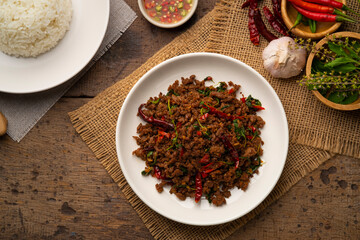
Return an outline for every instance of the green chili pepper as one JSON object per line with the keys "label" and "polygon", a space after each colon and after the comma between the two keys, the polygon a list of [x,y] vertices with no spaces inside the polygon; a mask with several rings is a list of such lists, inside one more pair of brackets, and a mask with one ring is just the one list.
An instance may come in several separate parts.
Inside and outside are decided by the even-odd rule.
{"label": "green chili pepper", "polygon": [[300,13],[298,13],[297,17],[294,23],[294,24],[289,31],[290,31],[298,25],[300,24],[303,18],[303,15]]}
{"label": "green chili pepper", "polygon": [[317,26],[316,25],[316,21],[311,19],[308,20],[309,22],[310,29],[312,33],[315,33],[316,31]]}
{"label": "green chili pepper", "polygon": [[179,2],[178,5],[179,10],[181,8],[183,8],[183,2]]}

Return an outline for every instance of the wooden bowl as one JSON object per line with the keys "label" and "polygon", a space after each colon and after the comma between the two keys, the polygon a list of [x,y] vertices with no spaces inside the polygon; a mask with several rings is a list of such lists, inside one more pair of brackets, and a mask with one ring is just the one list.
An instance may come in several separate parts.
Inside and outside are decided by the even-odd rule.
{"label": "wooden bowl", "polygon": [[[341,22],[317,22],[317,28],[316,33],[312,33],[309,26],[305,26],[304,24],[300,24],[295,28],[291,30],[292,33],[298,37],[314,39],[318,39],[322,38],[328,34],[330,34],[334,32],[341,26]],[[282,0],[281,5],[281,11],[283,19],[288,29],[289,29],[293,26],[296,19],[298,13],[296,9],[293,7],[291,3],[286,0]],[[338,0],[339,2],[346,3],[346,0]]]}
{"label": "wooden bowl", "polygon": [[[322,96],[318,91],[312,91],[316,98],[329,107],[333,108],[334,109],[347,111],[356,110],[360,109],[360,98],[354,102],[353,103],[344,105],[345,104],[338,104],[331,101]],[[349,32],[339,32],[331,35],[328,37],[337,36],[354,38],[360,40],[360,35],[359,33]],[[311,71],[311,69],[312,63],[315,55],[312,51],[309,56],[307,60],[306,69],[306,75],[310,77]],[[328,38],[326,37],[317,43],[316,48],[320,47],[328,42]]]}

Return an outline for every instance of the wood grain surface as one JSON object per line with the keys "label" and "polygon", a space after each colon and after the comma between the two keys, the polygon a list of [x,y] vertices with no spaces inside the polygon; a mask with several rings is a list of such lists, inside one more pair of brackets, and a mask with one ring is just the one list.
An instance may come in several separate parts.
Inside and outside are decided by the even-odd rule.
{"label": "wood grain surface", "polygon": [[[170,41],[188,28],[214,7],[215,0],[201,0],[195,15],[186,25],[177,29],[165,30],[152,26],[142,17],[135,0],[127,0],[128,4],[137,12],[138,18],[118,41],[91,69],[40,121],[20,143],[13,142],[8,136],[0,137],[0,239],[153,239],[149,232],[117,186],[75,131],[70,122],[67,113],[76,109],[89,101],[97,94],[129,74]],[[345,156],[336,156],[297,183],[288,193],[247,224],[232,235],[230,239],[360,239],[360,197],[359,193],[360,177],[360,160]]]}

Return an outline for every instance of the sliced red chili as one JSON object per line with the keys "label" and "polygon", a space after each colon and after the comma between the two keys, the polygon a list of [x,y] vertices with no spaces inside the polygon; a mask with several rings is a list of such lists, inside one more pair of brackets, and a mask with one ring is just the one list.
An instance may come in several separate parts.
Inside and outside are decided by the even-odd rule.
{"label": "sliced red chili", "polygon": [[197,204],[200,200],[203,192],[202,184],[202,180],[201,175],[199,172],[196,174],[195,183],[196,187],[195,196],[195,201]]}
{"label": "sliced red chili", "polygon": [[265,108],[261,106],[257,105],[255,105],[251,107],[258,109],[259,110],[265,110]]}
{"label": "sliced red chili", "polygon": [[201,131],[198,131],[195,133],[199,136],[201,136],[202,135]]}
{"label": "sliced red chili", "polygon": [[240,99],[243,103],[246,103],[246,98],[244,97]]}
{"label": "sliced red chili", "polygon": [[210,159],[210,155],[209,154],[205,154],[201,160],[199,162],[203,164],[209,163]]}
{"label": "sliced red chili", "polygon": [[233,146],[227,137],[223,135],[223,136],[220,137],[221,142],[222,141],[225,146],[229,151],[232,157],[232,159],[235,163],[235,168],[237,169],[239,167],[240,163],[240,161],[238,153],[234,146]]}
{"label": "sliced red chili", "polygon": [[254,134],[256,130],[257,129],[253,126],[250,126],[251,129]]}
{"label": "sliced red chili", "polygon": [[166,178],[162,176],[160,168],[157,166],[155,166],[154,169],[154,173],[157,179],[164,179]]}
{"label": "sliced red chili", "polygon": [[200,117],[200,120],[205,120],[209,115],[210,114],[206,113]]}
{"label": "sliced red chili", "polygon": [[231,94],[236,90],[233,88],[231,88],[228,93]]}
{"label": "sliced red chili", "polygon": [[181,147],[180,152],[180,158],[184,155],[185,149],[184,151],[184,147]]}
{"label": "sliced red chili", "polygon": [[246,138],[250,140],[254,139],[252,138],[254,137],[250,135],[246,135]]}

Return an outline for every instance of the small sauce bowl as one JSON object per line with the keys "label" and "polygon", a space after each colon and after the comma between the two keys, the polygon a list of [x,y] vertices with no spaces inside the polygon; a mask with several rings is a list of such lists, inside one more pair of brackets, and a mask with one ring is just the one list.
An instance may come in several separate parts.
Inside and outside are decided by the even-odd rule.
{"label": "small sauce bowl", "polygon": [[[198,4],[198,0],[171,0],[166,2],[175,2],[172,4],[163,4],[165,5],[160,4],[156,5],[156,2],[162,2],[158,0],[147,1],[149,0],[138,0],[138,4],[141,12],[144,17],[151,23],[156,26],[163,28],[174,28],[179,26],[183,24],[191,18],[194,13],[196,9]],[[160,14],[164,15],[166,13],[172,15],[171,19],[175,19],[175,21],[167,22],[169,18],[167,17],[163,18]],[[177,21],[175,16],[180,16]],[[175,4],[182,7],[174,7]],[[165,7],[168,11],[163,11]],[[146,2],[150,5],[145,6]],[[150,16],[151,13],[155,16]],[[161,18],[164,20],[166,21],[161,21]],[[155,20],[156,17],[159,20]],[[184,9],[190,7],[189,9]]]}

